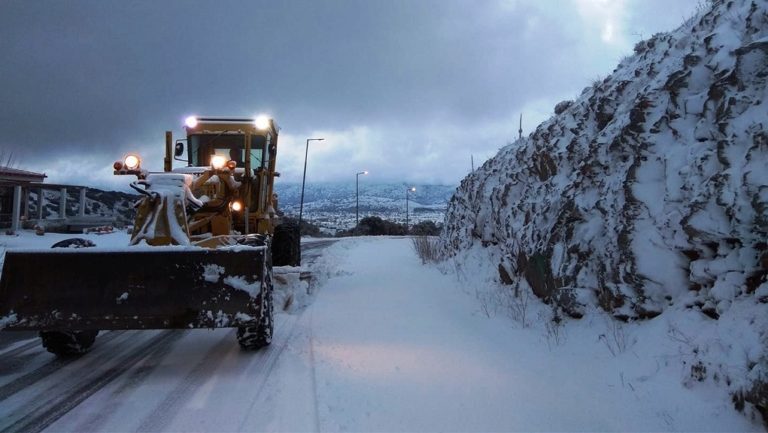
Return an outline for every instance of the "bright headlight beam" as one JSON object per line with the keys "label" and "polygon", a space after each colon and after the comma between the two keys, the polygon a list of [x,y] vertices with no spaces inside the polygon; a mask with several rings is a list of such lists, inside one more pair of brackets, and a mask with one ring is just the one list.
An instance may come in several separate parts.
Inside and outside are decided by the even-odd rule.
{"label": "bright headlight beam", "polygon": [[222,169],[225,165],[227,161],[225,157],[220,155],[213,155],[211,159],[211,166],[215,169]]}
{"label": "bright headlight beam", "polygon": [[130,170],[133,170],[138,168],[140,164],[140,159],[138,156],[134,155],[129,155],[125,157],[124,163],[125,167]]}

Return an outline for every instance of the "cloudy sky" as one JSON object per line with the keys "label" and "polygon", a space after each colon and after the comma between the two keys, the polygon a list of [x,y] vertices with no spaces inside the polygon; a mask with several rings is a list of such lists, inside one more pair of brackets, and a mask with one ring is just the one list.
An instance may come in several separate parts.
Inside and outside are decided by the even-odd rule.
{"label": "cloudy sky", "polygon": [[131,150],[141,153],[148,169],[161,170],[165,129],[181,136],[183,119],[190,114],[213,116],[248,116],[268,112],[282,128],[277,159],[282,182],[301,182],[305,139],[320,136],[327,140],[309,144],[308,181],[353,181],[356,171],[370,170],[370,181],[456,184],[469,171],[471,154],[477,165],[517,136],[518,117],[522,112],[525,135],[551,115],[556,102],[577,97],[586,85],[609,74],[639,39],[676,28],[697,10],[697,0],[314,0],[256,1],[1,0],[0,13],[0,155],[13,156],[14,167],[46,173],[49,181],[122,189],[128,179],[112,176],[111,164]]}

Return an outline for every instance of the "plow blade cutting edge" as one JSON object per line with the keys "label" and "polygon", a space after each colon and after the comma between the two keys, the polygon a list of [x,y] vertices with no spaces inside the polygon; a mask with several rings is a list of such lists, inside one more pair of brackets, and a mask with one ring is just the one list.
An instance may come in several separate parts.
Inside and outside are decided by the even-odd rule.
{"label": "plow blade cutting edge", "polygon": [[268,293],[271,287],[268,263],[267,246],[215,250],[198,248],[128,251],[102,251],[85,249],[51,252],[7,251],[0,286],[0,329],[25,330],[51,330],[205,328],[247,326],[259,319],[262,293]]}

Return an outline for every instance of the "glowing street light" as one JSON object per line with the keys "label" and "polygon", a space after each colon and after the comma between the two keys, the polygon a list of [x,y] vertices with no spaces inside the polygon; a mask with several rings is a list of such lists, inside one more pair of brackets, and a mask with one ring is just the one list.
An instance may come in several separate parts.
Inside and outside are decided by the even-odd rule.
{"label": "glowing street light", "polygon": [[417,188],[413,187],[408,187],[406,190],[406,234],[410,233],[409,232],[409,193],[411,192],[415,192]]}
{"label": "glowing street light", "polygon": [[354,227],[357,227],[359,223],[359,175],[367,175],[369,171],[362,171],[364,172],[360,172],[356,173],[356,226]]}
{"label": "glowing street light", "polygon": [[323,141],[325,138],[308,138],[306,141],[305,159],[304,164],[304,168],[302,182],[302,186],[300,204],[299,227],[299,233],[301,233],[301,225],[303,213],[303,206],[305,185],[307,162],[309,141]]}

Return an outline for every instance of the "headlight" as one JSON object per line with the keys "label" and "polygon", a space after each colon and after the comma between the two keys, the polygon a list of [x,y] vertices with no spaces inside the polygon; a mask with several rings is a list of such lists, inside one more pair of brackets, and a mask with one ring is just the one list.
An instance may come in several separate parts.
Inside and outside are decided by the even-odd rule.
{"label": "headlight", "polygon": [[230,206],[233,211],[238,212],[242,210],[243,208],[243,206],[241,202],[239,201],[233,201]]}
{"label": "headlight", "polygon": [[129,170],[135,170],[139,168],[140,164],[140,159],[138,156],[134,155],[127,155],[124,161],[124,166]]}
{"label": "headlight", "polygon": [[190,128],[194,128],[198,125],[198,121],[196,117],[194,116],[190,116],[185,119],[185,125]]}
{"label": "headlight", "polygon": [[222,169],[225,165],[227,161],[225,157],[220,155],[213,155],[211,159],[211,166],[215,169]]}
{"label": "headlight", "polygon": [[259,115],[261,116],[256,117],[254,121],[254,123],[257,129],[261,130],[265,130],[269,128],[270,126],[270,118],[264,115]]}

